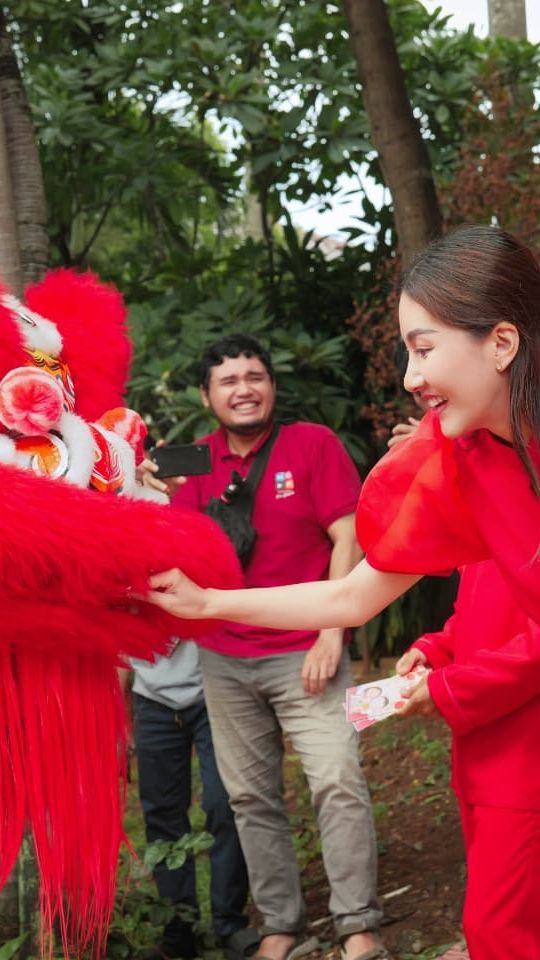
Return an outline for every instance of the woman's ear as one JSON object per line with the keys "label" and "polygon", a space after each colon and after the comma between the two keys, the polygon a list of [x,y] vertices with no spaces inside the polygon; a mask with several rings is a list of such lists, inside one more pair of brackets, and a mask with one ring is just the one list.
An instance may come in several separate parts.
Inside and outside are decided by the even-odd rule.
{"label": "woman's ear", "polygon": [[497,371],[502,372],[508,369],[515,357],[519,347],[520,337],[517,328],[512,324],[508,322],[500,322],[493,328],[492,333],[495,361]]}

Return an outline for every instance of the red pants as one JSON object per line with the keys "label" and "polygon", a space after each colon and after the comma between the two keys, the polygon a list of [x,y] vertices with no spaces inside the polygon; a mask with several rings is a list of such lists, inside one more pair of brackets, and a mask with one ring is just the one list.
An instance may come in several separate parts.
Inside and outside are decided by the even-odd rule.
{"label": "red pants", "polygon": [[540,812],[471,805],[461,802],[461,812],[466,852],[468,877],[463,919],[463,924],[471,960],[540,960]]}

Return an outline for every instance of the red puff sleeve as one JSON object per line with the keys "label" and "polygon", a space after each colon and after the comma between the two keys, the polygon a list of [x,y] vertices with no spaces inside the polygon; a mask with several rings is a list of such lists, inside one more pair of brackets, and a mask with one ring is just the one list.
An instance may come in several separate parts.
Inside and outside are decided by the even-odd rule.
{"label": "red puff sleeve", "polygon": [[[529,476],[514,449],[484,429],[454,441],[443,437],[436,414],[426,414],[416,434],[396,446],[378,463],[365,481],[357,511],[357,535],[371,565],[377,569],[403,573],[434,574],[485,559],[494,559],[518,604],[535,623],[540,623],[540,500],[532,488]],[[530,456],[540,470],[540,450],[531,440]]]}
{"label": "red puff sleeve", "polygon": [[366,479],[357,509],[356,522],[357,536],[371,566],[382,570],[402,573],[437,574],[448,572],[459,566],[488,558],[489,551],[480,534],[460,489],[452,442],[442,436],[438,420],[433,414],[426,414],[415,435],[393,447],[372,470]]}

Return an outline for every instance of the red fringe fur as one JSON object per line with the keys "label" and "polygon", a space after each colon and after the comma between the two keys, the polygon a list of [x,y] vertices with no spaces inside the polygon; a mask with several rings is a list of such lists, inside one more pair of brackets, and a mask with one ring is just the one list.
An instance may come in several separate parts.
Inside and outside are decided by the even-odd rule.
{"label": "red fringe fur", "polygon": [[12,467],[0,466],[0,665],[3,693],[0,704],[0,883],[5,882],[16,857],[26,822],[32,828],[40,874],[43,949],[51,952],[50,930],[57,921],[66,957],[71,950],[79,954],[92,943],[98,953],[104,941],[113,904],[117,856],[122,837],[122,781],[126,721],[115,669],[125,656],[150,657],[153,652],[165,652],[170,635],[193,636],[206,625],[179,621],[143,604],[137,604],[137,617],[127,589],[144,590],[150,573],[178,565],[203,586],[237,587],[242,579],[232,547],[217,526],[204,516],[77,489],[63,482],[38,478]]}

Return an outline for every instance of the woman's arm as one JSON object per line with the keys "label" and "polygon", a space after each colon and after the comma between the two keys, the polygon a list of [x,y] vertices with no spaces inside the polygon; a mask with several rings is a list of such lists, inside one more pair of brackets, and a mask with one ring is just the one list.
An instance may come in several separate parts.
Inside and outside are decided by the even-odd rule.
{"label": "woman's arm", "polygon": [[226,620],[279,629],[319,630],[324,628],[356,626],[365,623],[422,578],[418,575],[382,572],[372,567],[364,558],[347,576],[336,580],[311,582],[279,587],[232,590],[202,589],[177,570],[171,570],[150,578],[151,590],[144,599],[181,618]]}

